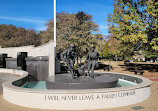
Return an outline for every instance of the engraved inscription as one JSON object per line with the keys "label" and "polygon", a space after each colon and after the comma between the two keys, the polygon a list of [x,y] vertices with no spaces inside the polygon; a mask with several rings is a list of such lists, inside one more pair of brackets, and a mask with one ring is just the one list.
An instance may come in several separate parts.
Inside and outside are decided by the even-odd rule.
{"label": "engraved inscription", "polygon": [[135,90],[130,90],[132,91],[125,91],[117,93],[100,94],[96,95],[95,94],[91,94],[87,95],[89,94],[85,94],[79,95],[81,94],[77,95],[70,95],[72,94],[68,95],[45,95],[45,100],[49,100],[56,101],[60,100],[64,101],[68,101],[83,100],[81,101],[86,100],[102,100],[106,99],[121,98],[130,96],[134,96],[136,94]]}

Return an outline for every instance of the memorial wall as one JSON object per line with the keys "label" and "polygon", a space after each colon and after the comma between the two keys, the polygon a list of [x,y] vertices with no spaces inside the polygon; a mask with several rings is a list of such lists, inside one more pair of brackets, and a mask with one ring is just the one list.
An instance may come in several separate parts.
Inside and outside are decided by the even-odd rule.
{"label": "memorial wall", "polygon": [[48,56],[49,60],[49,76],[53,76],[54,74],[55,63],[54,59],[55,61],[54,48],[54,43],[53,41],[49,41],[49,43],[36,47],[32,46],[33,45],[27,46],[17,47],[1,48],[0,46],[0,53],[7,54],[8,57],[17,58],[17,53],[20,52],[27,52],[28,56],[36,57],[39,56]]}
{"label": "memorial wall", "polygon": [[17,53],[20,52],[28,52],[28,56],[34,56],[32,57],[41,56],[49,56],[50,52],[54,50],[54,43],[55,42],[51,41],[49,43],[36,47],[35,47],[32,45],[29,46],[15,47],[1,48],[1,45],[0,48],[0,53],[4,53],[8,54],[8,57],[16,58],[17,57]]}

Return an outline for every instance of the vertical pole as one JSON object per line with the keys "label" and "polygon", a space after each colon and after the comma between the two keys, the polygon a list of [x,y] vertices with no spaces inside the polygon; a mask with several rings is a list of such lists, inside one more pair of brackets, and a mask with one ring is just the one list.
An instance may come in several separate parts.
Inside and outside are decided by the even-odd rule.
{"label": "vertical pole", "polygon": [[56,61],[55,63],[56,59],[56,0],[54,0],[54,73],[55,75],[55,71],[56,67],[55,68],[56,64],[55,66]]}
{"label": "vertical pole", "polygon": [[56,51],[56,0],[54,0],[54,41],[52,42],[50,42],[49,51],[49,75],[47,79],[47,81],[55,81],[55,77],[54,79],[55,73],[55,65]]}
{"label": "vertical pole", "polygon": [[50,81],[55,81],[54,77],[55,75],[55,65],[56,51],[56,0],[54,0],[54,47],[53,44],[49,44],[52,45],[50,47],[54,49],[51,49],[50,53],[51,52],[49,56],[49,76],[51,76],[47,79]]}
{"label": "vertical pole", "polygon": [[55,54],[55,58],[56,56],[56,0],[54,0],[54,42]]}

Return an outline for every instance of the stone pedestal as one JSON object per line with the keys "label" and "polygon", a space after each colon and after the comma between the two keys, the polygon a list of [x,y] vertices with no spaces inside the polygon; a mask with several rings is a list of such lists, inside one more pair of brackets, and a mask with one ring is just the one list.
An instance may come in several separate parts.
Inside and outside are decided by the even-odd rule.
{"label": "stone pedestal", "polygon": [[17,64],[17,58],[6,58],[6,68],[9,69],[18,69]]}
{"label": "stone pedestal", "polygon": [[[36,78],[41,81],[43,81],[47,80],[47,79],[49,75],[49,67],[50,69],[49,64],[49,60],[48,56],[39,56],[37,57],[28,57],[24,60],[26,60],[27,70],[27,71],[29,74],[30,75]],[[59,73],[61,72],[60,69],[60,60],[58,59],[56,59],[55,64],[56,68],[55,66],[55,73]]]}
{"label": "stone pedestal", "polygon": [[93,78],[86,76],[82,76],[74,79],[72,78],[72,74],[70,73],[66,73],[64,74],[56,75],[55,77],[55,81],[49,81],[51,80],[46,81],[46,85],[47,89],[63,89],[67,90],[78,89],[92,89],[107,88],[111,88],[116,87],[118,81],[118,77],[115,76],[110,74],[95,74],[95,77]]}
{"label": "stone pedestal", "polygon": [[26,67],[27,65],[26,70],[29,74],[30,75],[36,78],[37,78],[37,63],[35,58],[33,57],[28,57],[24,60],[26,60]]}
{"label": "stone pedestal", "polygon": [[48,62],[49,60],[47,56],[38,56],[40,57],[36,57],[37,67],[37,79],[43,81],[47,79],[48,78],[49,70],[49,63]]}
{"label": "stone pedestal", "polygon": [[61,73],[60,60],[59,59],[55,59],[55,73],[57,74]]}
{"label": "stone pedestal", "polygon": [[48,78],[49,65],[48,60],[49,60],[47,56],[40,56],[38,57],[28,57],[24,60],[26,60],[27,70],[27,71],[29,74],[30,75],[36,78],[38,79],[36,80],[42,81],[46,80],[47,76]]}

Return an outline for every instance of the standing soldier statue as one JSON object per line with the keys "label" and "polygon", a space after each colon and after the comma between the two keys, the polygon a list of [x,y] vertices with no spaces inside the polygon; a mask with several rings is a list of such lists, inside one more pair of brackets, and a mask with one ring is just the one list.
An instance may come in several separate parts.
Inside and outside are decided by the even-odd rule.
{"label": "standing soldier statue", "polygon": [[75,57],[77,60],[77,66],[78,64],[78,58],[77,53],[75,47],[75,45],[73,44],[71,44],[70,47],[65,50],[60,54],[61,60],[64,60],[62,61],[66,62],[68,69],[73,75],[72,75],[74,79],[76,77],[74,65],[75,63]]}
{"label": "standing soldier statue", "polygon": [[[97,63],[98,57],[98,53],[99,52],[95,51],[95,46],[91,46],[89,51],[86,57],[86,61],[84,62],[88,64],[87,65],[88,69],[87,75],[93,78],[94,78],[94,68],[97,67],[98,67],[98,61]],[[91,74],[90,72],[91,69]],[[89,63],[87,63],[87,62],[88,62]]]}

